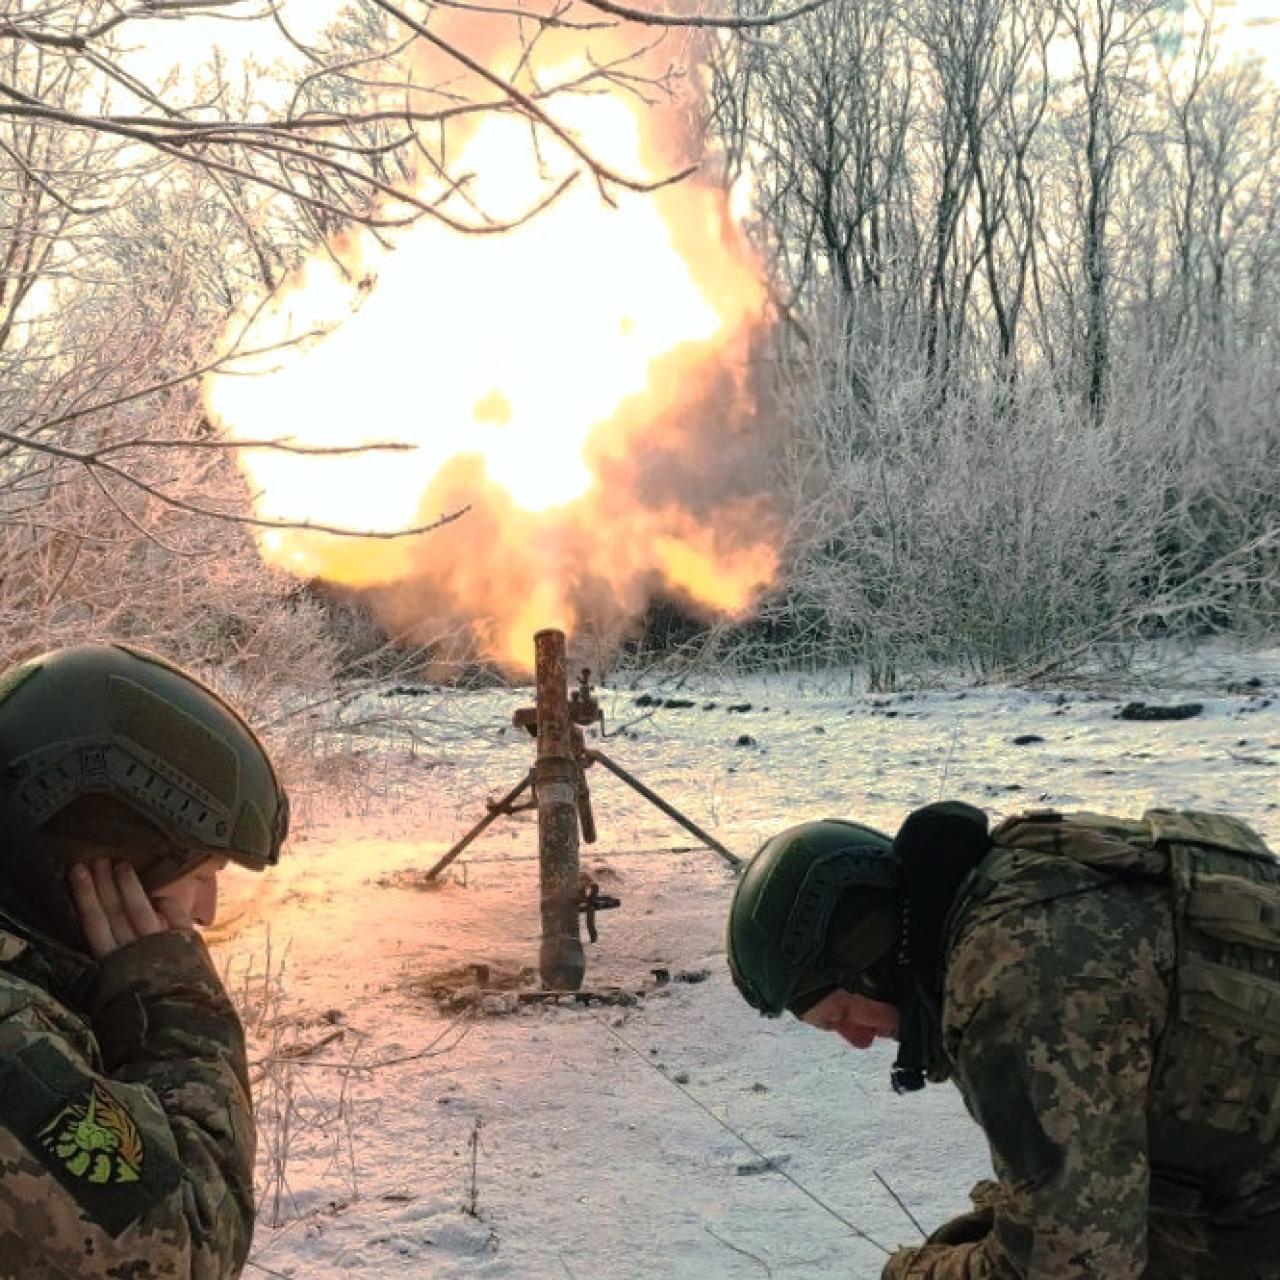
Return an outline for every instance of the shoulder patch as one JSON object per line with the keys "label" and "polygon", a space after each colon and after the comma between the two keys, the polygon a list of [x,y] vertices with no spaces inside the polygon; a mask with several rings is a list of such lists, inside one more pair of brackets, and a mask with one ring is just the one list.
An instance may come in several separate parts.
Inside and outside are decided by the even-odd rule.
{"label": "shoulder patch", "polygon": [[38,1035],[0,1022],[0,1123],[21,1141],[31,1156],[72,1199],[85,1219],[116,1237],[143,1215],[154,1213],[181,1185],[182,1169],[174,1151],[157,1129],[158,1114],[142,1114],[137,1109],[148,1105],[143,1096],[134,1104],[128,1090],[89,1072],[53,1034]]}
{"label": "shoulder patch", "polygon": [[144,1153],[141,1137],[132,1116],[100,1083],[94,1081],[85,1100],[72,1103],[61,1110],[37,1132],[37,1140],[46,1152],[54,1156],[73,1178],[100,1185],[138,1182],[143,1169]]}

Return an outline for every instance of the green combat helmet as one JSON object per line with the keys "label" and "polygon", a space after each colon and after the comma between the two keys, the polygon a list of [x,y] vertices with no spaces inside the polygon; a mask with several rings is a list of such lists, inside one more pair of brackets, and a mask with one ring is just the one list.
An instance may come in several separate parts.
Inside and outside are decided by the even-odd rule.
{"label": "green combat helmet", "polygon": [[120,811],[153,834],[145,856],[130,855],[147,890],[159,889],[214,853],[256,871],[275,864],[288,829],[288,799],[258,738],[237,712],[216,693],[175,666],[151,654],[118,644],[87,644],[46,652],[0,674],[0,828],[6,843],[2,880],[36,887],[50,859],[30,857],[42,849],[41,840],[79,806]]}
{"label": "green combat helmet", "polygon": [[[892,892],[899,886],[900,873],[891,838],[878,831],[851,821],[828,819],[796,825],[770,838],[750,861],[739,880],[730,909],[727,937],[727,957],[734,983],[749,1003],[764,1015],[777,1017],[803,995],[842,984],[845,968],[828,948],[832,917],[845,890],[857,887]],[[886,934],[883,949],[887,949],[891,938]]]}

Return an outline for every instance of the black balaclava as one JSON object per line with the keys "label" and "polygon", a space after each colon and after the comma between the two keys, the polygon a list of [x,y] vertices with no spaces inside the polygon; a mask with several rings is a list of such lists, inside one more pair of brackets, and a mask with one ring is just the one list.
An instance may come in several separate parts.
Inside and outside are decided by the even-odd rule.
{"label": "black balaclava", "polygon": [[981,810],[960,801],[944,801],[922,807],[909,814],[894,839],[894,851],[902,869],[896,951],[880,959],[870,971],[871,980],[885,987],[886,998],[897,1003],[900,1011],[899,1052],[890,1077],[895,1093],[921,1090],[927,1079],[946,1079],[939,1041],[941,1008],[941,975],[944,925],[961,884],[991,848],[986,815]]}
{"label": "black balaclava", "polygon": [[38,941],[49,941],[87,957],[87,946],[66,880],[68,866],[102,855],[133,863],[141,875],[165,864],[169,881],[204,854],[174,847],[168,837],[144,817],[114,796],[88,795],[77,798],[39,829],[6,831],[0,856],[0,909],[11,923],[23,926],[26,934]]}
{"label": "black balaclava", "polygon": [[65,885],[65,870],[44,857],[35,833],[10,834],[3,838],[3,851],[0,857],[0,930],[26,942],[27,948],[3,963],[5,969],[44,988],[65,1005],[84,1010],[98,969],[88,952]]}

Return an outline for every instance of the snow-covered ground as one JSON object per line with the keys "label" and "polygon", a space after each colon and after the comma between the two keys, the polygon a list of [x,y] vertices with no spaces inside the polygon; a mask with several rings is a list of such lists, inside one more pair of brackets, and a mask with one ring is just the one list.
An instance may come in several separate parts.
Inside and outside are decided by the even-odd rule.
{"label": "snow-covered ground", "polygon": [[[722,934],[733,872],[642,799],[596,767],[591,778],[600,838],[582,861],[623,907],[599,915],[600,942],[588,946],[587,986],[643,991],[634,1005],[521,1004],[494,997],[481,1012],[443,1009],[420,988],[445,969],[486,963],[493,978],[538,964],[536,828],[531,814],[502,819],[431,889],[420,874],[530,767],[531,741],[509,721],[529,690],[402,699],[439,747],[407,757],[398,748],[372,771],[381,798],[366,802],[349,790],[309,823],[274,874],[230,878],[214,950],[250,1020],[261,1125],[259,1224],[248,1275],[616,1280],[877,1277],[885,1248],[920,1239],[894,1192],[926,1230],[966,1206],[968,1186],[988,1172],[984,1144],[947,1085],[899,1099],[888,1088],[892,1045],[859,1054],[788,1019],[761,1020],[735,994],[725,969]],[[775,829],[810,816],[850,816],[892,832],[910,807],[947,795],[977,802],[997,817],[1043,805],[1137,814],[1150,805],[1217,808],[1243,815],[1280,848],[1280,649],[1246,654],[1215,646],[1183,669],[1155,666],[1144,683],[1029,691],[994,688],[877,696],[852,691],[849,675],[756,677],[650,690],[695,706],[641,710],[630,687],[601,691],[610,726],[636,721],[603,748],[744,857]],[[1204,703],[1199,717],[1175,722],[1122,722],[1115,713],[1130,700]]]}

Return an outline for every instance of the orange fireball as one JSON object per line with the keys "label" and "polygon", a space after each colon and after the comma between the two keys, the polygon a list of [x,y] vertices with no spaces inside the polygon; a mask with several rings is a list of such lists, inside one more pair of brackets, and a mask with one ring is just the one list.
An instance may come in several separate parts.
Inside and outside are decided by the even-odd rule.
{"label": "orange fireball", "polygon": [[[750,428],[747,364],[766,300],[757,263],[735,230],[723,191],[695,178],[648,195],[614,189],[607,201],[593,182],[579,179],[538,216],[502,234],[468,235],[429,218],[395,234],[388,248],[361,232],[313,259],[251,325],[246,344],[274,350],[207,383],[208,410],[232,439],[291,439],[318,447],[397,441],[411,450],[322,457],[256,450],[241,454],[261,516],[383,532],[419,526],[460,505],[472,508],[463,520],[430,534],[398,540],[353,539],[300,530],[270,531],[262,537],[263,555],[300,575],[371,589],[391,624],[425,642],[461,625],[488,656],[515,668],[526,665],[530,633],[544,625],[572,628],[585,611],[616,629],[641,611],[654,590],[672,591],[709,611],[741,613],[771,579],[777,565],[768,513],[720,466]],[[474,125],[456,159],[457,172],[473,174],[464,199],[498,221],[518,218],[582,164],[566,145],[546,135],[533,147],[528,122],[510,114],[490,114]],[[672,139],[645,136],[671,118],[597,85],[595,92],[557,95],[546,107],[559,124],[614,170],[653,178],[652,157],[673,154]],[[572,81],[582,67],[564,63],[538,68],[547,83]]]}

